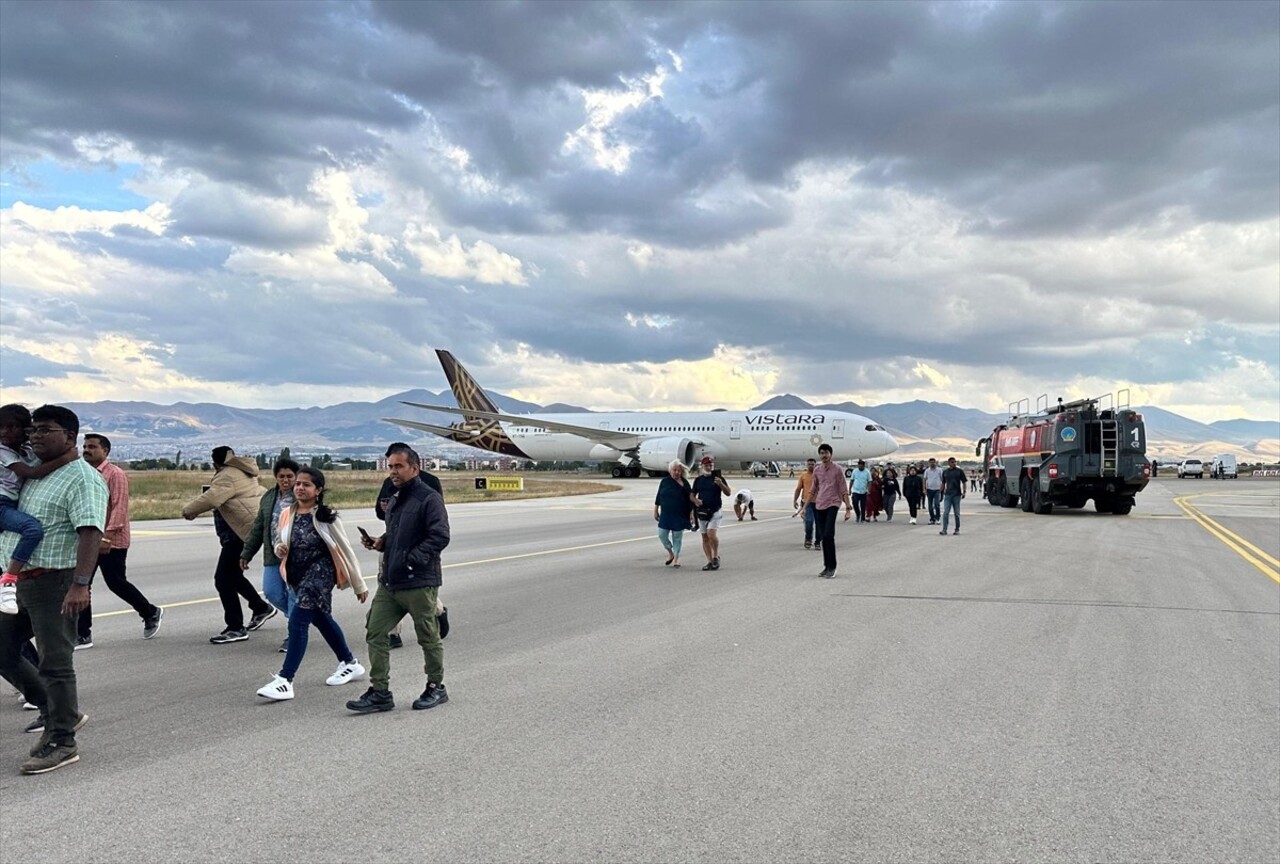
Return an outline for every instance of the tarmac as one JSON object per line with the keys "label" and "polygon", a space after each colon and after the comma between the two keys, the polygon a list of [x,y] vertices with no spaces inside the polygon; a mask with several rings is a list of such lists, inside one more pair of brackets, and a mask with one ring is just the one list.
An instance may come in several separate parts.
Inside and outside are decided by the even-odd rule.
{"label": "tarmac", "polygon": [[[788,479],[749,479],[760,521],[724,523],[721,570],[703,573],[698,538],[687,534],[682,569],[666,568],[651,516],[656,480],[626,480],[622,491],[593,496],[452,506],[443,593],[453,628],[444,648],[450,703],[423,713],[408,708],[426,682],[415,643],[392,653],[395,712],[355,717],[343,707],[368,684],[324,685],[337,661],[315,634],[288,703],[269,703],[254,694],[280,667],[283,615],[237,645],[209,645],[223,624],[211,581],[218,546],[209,520],[134,523],[129,578],[167,611],[158,637],[142,641],[140,619],[101,586],[95,589],[94,648],[76,653],[81,708],[92,718],[80,735],[81,762],[44,776],[22,777],[16,772],[35,736],[19,731],[32,718],[5,689],[0,705],[0,859],[17,862],[412,861],[1280,861],[1280,480],[1152,481],[1127,518],[1074,509],[1041,516],[993,507],[970,493],[958,537],[908,523],[903,506],[891,522],[837,525],[838,578],[818,579],[822,554],[805,550]],[[337,593],[334,610],[358,658],[365,661],[362,608],[349,591]],[[378,528],[371,511],[349,511],[348,527]],[[376,571],[373,553],[362,553],[367,576]]]}

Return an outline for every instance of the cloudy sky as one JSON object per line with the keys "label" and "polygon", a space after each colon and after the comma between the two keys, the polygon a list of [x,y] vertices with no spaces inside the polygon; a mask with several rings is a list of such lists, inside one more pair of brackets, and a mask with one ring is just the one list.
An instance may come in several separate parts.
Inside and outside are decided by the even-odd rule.
{"label": "cloudy sky", "polygon": [[410,387],[445,388],[432,348],[451,348],[486,387],[543,404],[559,400],[597,408],[748,407],[776,393],[867,404],[924,398],[995,411],[1022,395],[1085,396],[1130,386],[1134,397],[1201,420],[1280,417],[1280,3],[1086,3],[284,2],[5,3],[0,6],[0,362],[4,401],[135,399],[275,407],[380,398]]}

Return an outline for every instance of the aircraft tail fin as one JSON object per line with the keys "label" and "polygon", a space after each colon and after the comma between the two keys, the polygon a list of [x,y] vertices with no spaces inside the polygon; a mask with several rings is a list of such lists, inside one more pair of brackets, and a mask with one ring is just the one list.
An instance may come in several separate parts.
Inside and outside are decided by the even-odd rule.
{"label": "aircraft tail fin", "polygon": [[471,409],[493,413],[500,413],[498,408],[470,374],[448,350],[435,349],[459,408]]}

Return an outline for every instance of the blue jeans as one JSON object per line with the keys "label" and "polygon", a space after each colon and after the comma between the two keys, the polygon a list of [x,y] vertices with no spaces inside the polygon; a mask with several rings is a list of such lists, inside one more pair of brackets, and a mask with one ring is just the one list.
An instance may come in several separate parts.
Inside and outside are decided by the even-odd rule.
{"label": "blue jeans", "polygon": [[294,595],[282,577],[279,564],[275,565],[263,565],[262,586],[263,594],[269,602],[288,617],[294,604]]}
{"label": "blue jeans", "polygon": [[680,556],[682,545],[683,530],[673,530],[658,528],[658,536],[660,541],[666,550],[677,558]]}
{"label": "blue jeans", "polygon": [[815,504],[811,502],[804,505],[803,518],[804,522],[805,542],[810,543],[813,538],[816,515],[816,511]]}
{"label": "blue jeans", "polygon": [[330,613],[315,609],[311,609],[295,606],[289,617],[288,637],[285,661],[278,675],[288,680],[292,681],[297,672],[307,647],[310,627],[314,624],[340,662],[352,662],[354,658],[345,639],[343,632]]}
{"label": "blue jeans", "polygon": [[[6,496],[0,496],[0,530],[20,535],[19,541],[12,553],[11,559],[26,564],[43,538],[44,534],[43,527],[37,519],[18,509],[16,502]],[[0,566],[7,566],[8,562],[0,562]]]}
{"label": "blue jeans", "polygon": [[954,509],[955,518],[955,531],[959,532],[960,524],[960,507],[961,495],[948,495],[944,497],[941,523],[944,533],[946,530],[949,516]]}
{"label": "blue jeans", "polygon": [[939,510],[941,494],[941,489],[936,490],[926,490],[929,519],[931,524],[938,522],[940,518],[940,510]]}

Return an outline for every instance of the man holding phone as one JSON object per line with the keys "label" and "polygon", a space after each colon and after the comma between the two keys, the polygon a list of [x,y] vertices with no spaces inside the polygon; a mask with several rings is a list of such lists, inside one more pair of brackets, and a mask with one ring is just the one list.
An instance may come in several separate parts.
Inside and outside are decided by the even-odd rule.
{"label": "man holding phone", "polygon": [[[376,497],[374,509],[376,518],[385,522],[386,509],[397,490],[390,475],[384,481]],[[442,485],[436,476],[421,468],[420,457],[418,461],[419,468],[417,478],[438,493],[443,501],[444,495]],[[402,624],[398,622],[388,637],[391,650],[403,647],[401,628]],[[438,612],[441,639],[447,637],[449,630],[447,607],[440,605]],[[367,549],[375,549],[374,540],[363,528],[359,527],[362,545]],[[384,455],[389,459],[393,452],[402,448],[408,448],[417,457],[416,451],[412,451],[408,444],[403,442],[393,442],[387,449]],[[378,575],[382,574],[383,559],[380,555]]]}
{"label": "man holding phone", "polygon": [[361,698],[347,702],[347,709],[362,714],[389,711],[395,707],[390,687],[389,633],[408,614],[412,620],[423,652],[428,685],[412,705],[414,710],[427,710],[450,701],[443,680],[443,652],[437,615],[438,593],[442,580],[441,554],[450,542],[450,526],[442,497],[419,479],[420,465],[418,454],[406,445],[391,446],[387,469],[395,491],[385,509],[386,532],[375,540],[362,531],[362,542],[383,553],[383,566],[367,618],[366,633],[370,659],[370,687]]}

